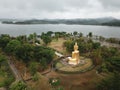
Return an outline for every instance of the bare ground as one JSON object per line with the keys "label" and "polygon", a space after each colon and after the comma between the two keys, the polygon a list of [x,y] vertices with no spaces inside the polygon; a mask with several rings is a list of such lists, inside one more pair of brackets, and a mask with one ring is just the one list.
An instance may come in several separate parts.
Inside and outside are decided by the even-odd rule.
{"label": "bare ground", "polygon": [[102,75],[98,74],[97,75],[95,69],[92,70],[84,73],[78,74],[63,74],[52,71],[52,72],[47,74],[46,77],[51,78],[56,78],[54,77],[59,78],[60,78],[62,86],[63,86],[65,90],[95,90],[96,84],[98,82],[103,78]]}
{"label": "bare ground", "polygon": [[55,40],[54,40],[47,46],[50,47],[58,51],[63,52],[64,50],[63,46],[62,48],[64,42],[67,41],[65,39],[61,38],[60,37],[57,41]]}

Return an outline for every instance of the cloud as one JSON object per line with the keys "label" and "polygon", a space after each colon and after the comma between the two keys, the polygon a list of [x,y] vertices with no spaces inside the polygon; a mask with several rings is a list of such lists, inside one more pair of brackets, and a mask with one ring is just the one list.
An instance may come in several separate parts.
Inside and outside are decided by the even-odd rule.
{"label": "cloud", "polygon": [[112,9],[116,8],[119,9],[120,7],[120,1],[118,0],[100,0],[98,1],[102,1],[101,2],[105,8],[108,8],[106,9],[111,8],[111,9],[114,8]]}
{"label": "cloud", "polygon": [[120,5],[120,1],[118,0],[0,0],[0,18],[85,18],[98,17],[111,16],[115,17],[120,18],[120,10],[119,12]]}

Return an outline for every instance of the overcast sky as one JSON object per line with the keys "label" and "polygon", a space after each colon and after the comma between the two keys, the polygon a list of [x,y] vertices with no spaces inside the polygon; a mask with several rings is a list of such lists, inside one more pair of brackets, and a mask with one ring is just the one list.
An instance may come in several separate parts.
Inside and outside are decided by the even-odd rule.
{"label": "overcast sky", "polygon": [[75,18],[92,18],[105,17],[109,16],[108,17],[112,16],[113,17],[120,18],[120,0],[0,0],[0,18],[21,18],[25,19],[36,18],[41,19],[52,18],[50,19],[56,18],[60,19],[64,18],[68,19]]}

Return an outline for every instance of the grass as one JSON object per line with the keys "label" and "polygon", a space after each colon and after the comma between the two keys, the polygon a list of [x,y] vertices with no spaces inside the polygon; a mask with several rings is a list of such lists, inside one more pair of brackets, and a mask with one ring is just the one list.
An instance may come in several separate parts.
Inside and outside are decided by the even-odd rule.
{"label": "grass", "polygon": [[36,81],[31,80],[27,82],[27,85],[31,87],[30,88],[29,90],[52,90],[49,88],[51,88],[48,82],[48,78],[47,78],[43,76],[39,73],[37,73],[38,75],[38,80]]}
{"label": "grass", "polygon": [[4,82],[7,82],[7,86],[9,86],[13,81],[14,83],[14,78],[11,72],[9,71],[11,70],[3,71],[0,70],[0,87],[6,87],[6,83]]}
{"label": "grass", "polygon": [[61,62],[58,62],[56,65],[57,68],[60,68],[64,66]]}
{"label": "grass", "polygon": [[[52,72],[47,74],[46,76],[49,78],[53,78],[58,77],[60,79],[61,83],[61,84],[64,88],[64,90],[97,90],[95,88],[97,83],[102,79],[103,79],[103,76],[100,74],[96,74],[96,70],[94,68],[93,70],[85,72],[86,73],[74,74],[67,74],[59,73],[52,71]],[[106,77],[105,75],[104,77]]]}
{"label": "grass", "polygon": [[14,77],[7,62],[7,60],[3,62],[2,63],[0,69],[0,87],[6,87],[7,86],[8,87],[13,81],[14,83]]}
{"label": "grass", "polygon": [[5,80],[5,77],[2,75],[0,75],[0,87],[4,86],[3,85],[3,81]]}
{"label": "grass", "polygon": [[52,42],[47,46],[54,49],[63,53],[64,51],[65,53],[65,49],[61,46],[63,46],[63,44],[66,40],[62,38],[57,39],[59,40],[52,40]]}

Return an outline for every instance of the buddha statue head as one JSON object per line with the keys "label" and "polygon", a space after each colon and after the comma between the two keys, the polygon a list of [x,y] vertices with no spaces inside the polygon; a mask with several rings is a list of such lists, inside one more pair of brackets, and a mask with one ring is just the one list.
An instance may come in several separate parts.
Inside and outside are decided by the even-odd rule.
{"label": "buddha statue head", "polygon": [[77,41],[74,46],[74,51],[78,50],[78,48]]}

